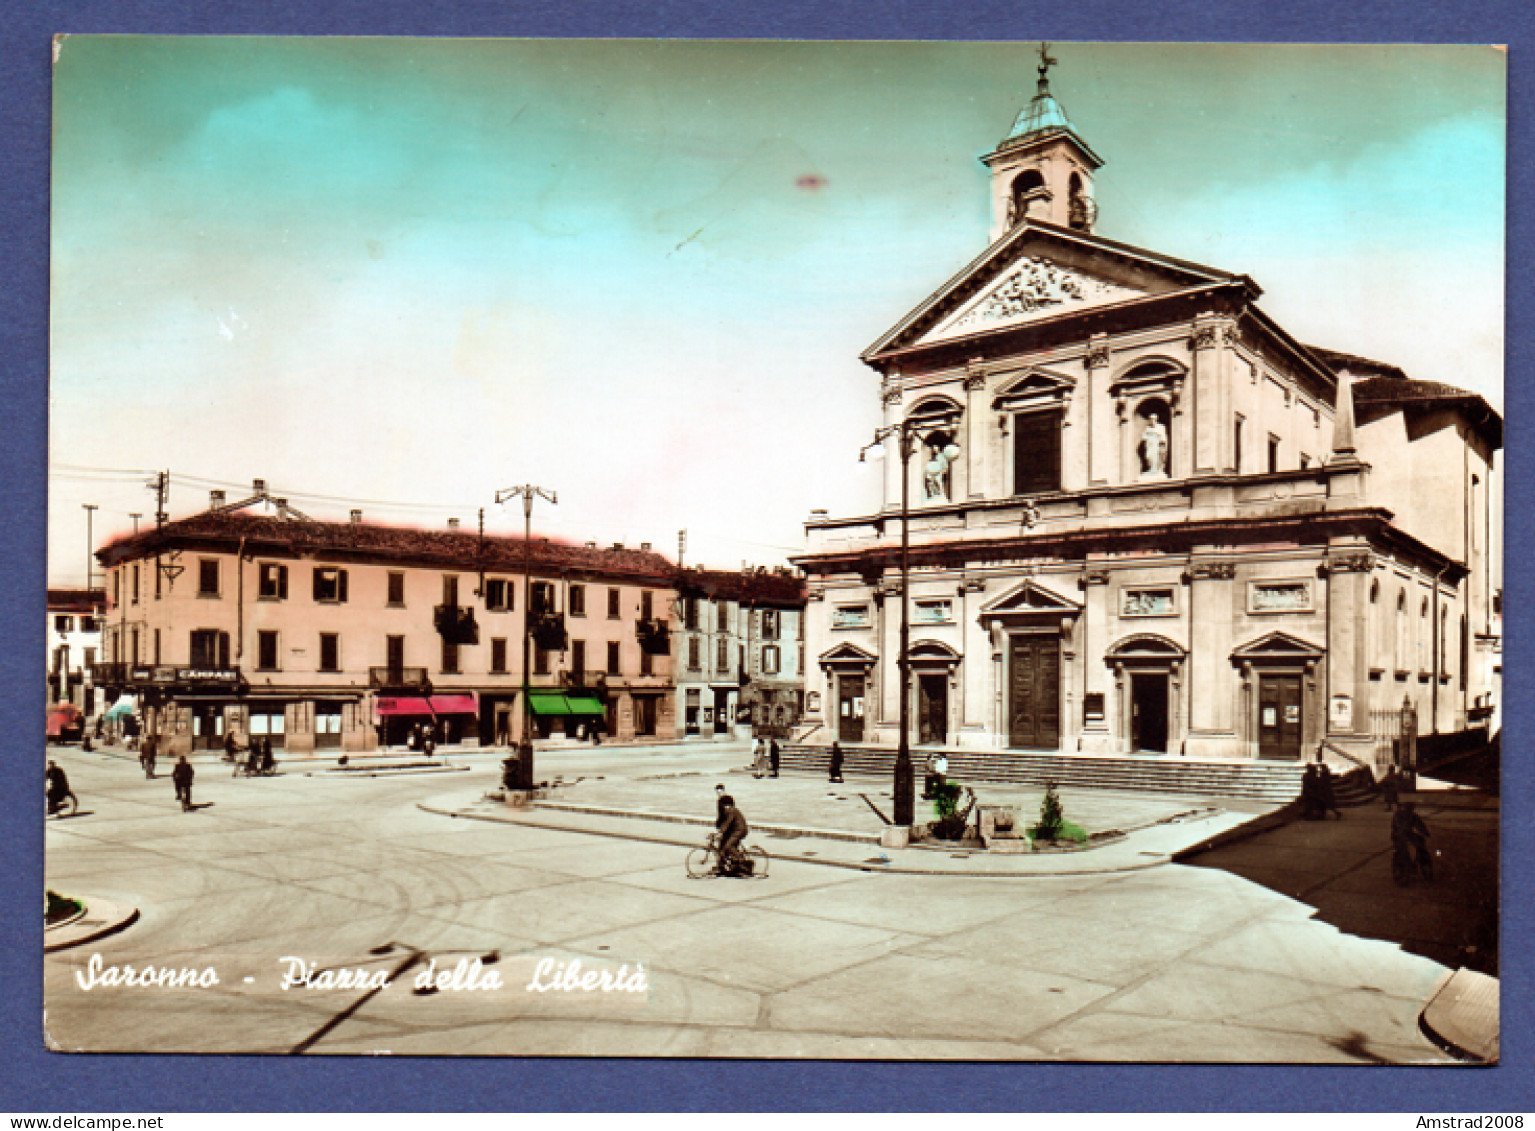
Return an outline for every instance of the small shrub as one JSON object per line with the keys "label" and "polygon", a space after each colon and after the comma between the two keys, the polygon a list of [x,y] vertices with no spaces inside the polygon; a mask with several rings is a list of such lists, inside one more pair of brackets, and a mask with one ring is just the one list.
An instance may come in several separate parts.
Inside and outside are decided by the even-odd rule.
{"label": "small shrub", "polygon": [[934,786],[932,796],[934,803],[936,816],[940,819],[951,817],[957,812],[960,798],[962,794],[962,788],[958,783],[951,781],[945,781]]}
{"label": "small shrub", "polygon": [[1041,802],[1039,822],[1030,831],[1034,839],[1053,840],[1058,838],[1065,823],[1061,804],[1054,781],[1047,781],[1046,790]]}

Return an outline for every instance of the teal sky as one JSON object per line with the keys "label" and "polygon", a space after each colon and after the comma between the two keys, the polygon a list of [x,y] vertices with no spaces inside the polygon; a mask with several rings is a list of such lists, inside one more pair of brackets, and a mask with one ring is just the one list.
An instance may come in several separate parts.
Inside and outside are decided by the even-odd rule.
{"label": "teal sky", "polygon": [[[996,144],[1033,91],[1034,45],[70,37],[54,67],[51,580],[84,581],[83,501],[97,503],[98,535],[154,510],[139,476],[77,472],[76,467],[153,470],[237,484],[260,476],[315,517],[342,517],[353,498],[374,518],[439,525],[452,513],[469,522],[497,488],[528,480],[560,491],[560,505],[535,516],[549,535],[674,547],[678,528],[689,528],[689,560],[719,567],[780,561],[798,548],[809,509],[864,513],[876,504],[877,483],[855,474],[857,450],[878,422],[877,380],[856,355],[987,243],[987,180],[977,158]],[[1107,162],[1096,178],[1100,235],[1255,277],[1266,309],[1300,340],[1401,364],[1412,376],[1470,387],[1501,408],[1505,57],[1491,48],[1056,45],[1052,86],[1080,133]],[[177,486],[171,515],[202,509],[205,490]]]}

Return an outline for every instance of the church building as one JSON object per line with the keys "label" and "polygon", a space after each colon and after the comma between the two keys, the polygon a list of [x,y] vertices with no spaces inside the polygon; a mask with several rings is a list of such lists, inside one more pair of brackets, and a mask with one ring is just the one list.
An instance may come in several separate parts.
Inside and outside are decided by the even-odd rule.
{"label": "church building", "polygon": [[[990,172],[991,244],[869,347],[861,359],[878,373],[885,427],[883,504],[876,514],[810,518],[801,566],[807,575],[804,743],[894,747],[899,734],[901,600],[908,600],[911,743],[959,750],[1181,755],[1189,759],[1380,762],[1380,734],[1407,714],[1422,734],[1456,732],[1487,713],[1496,695],[1500,572],[1497,461],[1503,422],[1479,395],[1411,378],[1395,366],[1298,342],[1257,305],[1262,290],[1252,278],[1117,242],[1098,233],[1093,181],[1103,163],[1052,96],[1043,64],[1035,96],[984,163]],[[909,587],[902,593],[902,513],[909,523]]]}

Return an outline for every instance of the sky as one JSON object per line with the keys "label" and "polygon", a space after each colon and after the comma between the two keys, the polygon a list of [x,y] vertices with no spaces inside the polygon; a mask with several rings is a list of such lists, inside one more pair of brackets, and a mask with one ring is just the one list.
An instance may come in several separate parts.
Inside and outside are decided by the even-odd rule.
{"label": "sky", "polygon": [[[490,511],[497,489],[530,482],[559,495],[534,509],[535,532],[576,541],[650,543],[671,557],[685,528],[688,565],[780,564],[801,549],[808,513],[869,514],[878,504],[879,476],[858,473],[857,454],[881,421],[877,375],[857,355],[987,245],[990,191],[980,158],[1003,138],[1034,91],[1037,44],[75,37],[62,41],[54,68],[49,584],[85,582],[88,503],[97,544],[153,519],[152,473],[171,471],[170,516],[203,510],[213,486],[237,500],[256,477],[311,517],[342,520],[353,506],[375,520],[437,527],[487,508],[487,530],[520,534],[522,513]],[[1050,85],[1080,134],[1106,162],[1095,178],[1099,235],[1255,278],[1262,307],[1300,341],[1398,364],[1412,376],[1470,388],[1502,409],[1505,56],[1492,48],[1059,44]]]}

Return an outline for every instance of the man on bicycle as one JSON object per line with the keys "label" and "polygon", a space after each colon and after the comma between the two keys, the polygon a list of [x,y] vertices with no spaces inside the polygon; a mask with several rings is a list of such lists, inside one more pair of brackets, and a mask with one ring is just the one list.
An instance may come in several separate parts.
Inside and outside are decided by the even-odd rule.
{"label": "man on bicycle", "polygon": [[66,774],[53,760],[49,760],[45,774],[45,790],[49,814],[55,814],[66,797],[71,793]]}
{"label": "man on bicycle", "polygon": [[743,870],[738,855],[740,846],[749,832],[749,827],[741,811],[736,807],[732,797],[727,794],[720,797],[720,805],[724,818],[719,827],[717,835],[719,839],[717,873],[723,875],[737,875]]}
{"label": "man on bicycle", "polygon": [[1421,868],[1428,855],[1426,840],[1429,835],[1426,825],[1416,813],[1414,802],[1401,802],[1394,813],[1391,826],[1391,839],[1394,850],[1403,854],[1406,859]]}

